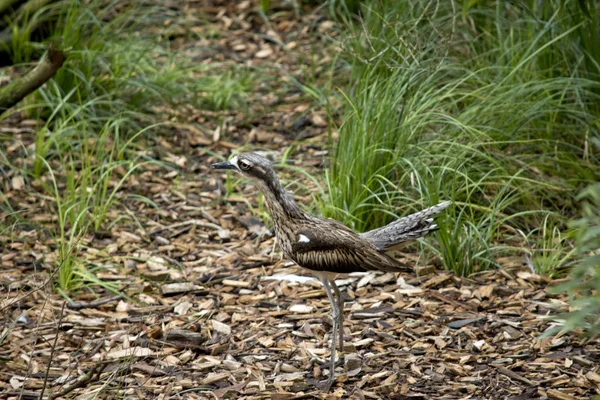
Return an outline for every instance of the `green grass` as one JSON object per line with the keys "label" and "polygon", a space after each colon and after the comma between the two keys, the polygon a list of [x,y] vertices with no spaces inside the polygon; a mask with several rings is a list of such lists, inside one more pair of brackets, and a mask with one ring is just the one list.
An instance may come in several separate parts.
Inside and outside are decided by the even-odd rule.
{"label": "green grass", "polygon": [[[443,199],[455,202],[440,218],[441,228],[432,240],[421,242],[422,249],[462,276],[497,266],[496,257],[508,253],[528,254],[538,272],[554,276],[572,263],[573,233],[566,223],[580,212],[576,194],[598,177],[598,147],[592,139],[599,137],[600,52],[595,4],[587,1],[509,2],[495,1],[459,2],[374,0],[370,1],[329,1],[329,11],[338,18],[343,51],[324,67],[316,54],[309,54],[301,88],[317,107],[325,107],[340,125],[331,128],[330,147],[331,161],[320,196],[326,195],[322,212],[363,232]],[[0,154],[3,167],[19,172],[40,194],[51,198],[45,211],[57,214],[58,221],[52,232],[56,245],[57,285],[65,292],[94,281],[80,251],[87,235],[111,228],[116,222],[106,217],[129,195],[123,190],[130,176],[152,163],[168,164],[153,159],[163,122],[178,117],[169,111],[209,110],[216,113],[243,108],[259,85],[265,93],[269,84],[262,71],[226,64],[201,65],[184,51],[174,52],[166,32],[160,29],[168,18],[187,26],[189,17],[168,8],[138,0],[122,8],[120,2],[94,0],[83,6],[77,1],[63,0],[30,17],[30,22],[49,13],[60,19],[50,40],[69,50],[69,58],[57,75],[15,110],[43,122],[22,166]],[[28,26],[13,26],[12,58],[27,65],[47,45],[31,42]],[[298,178],[289,187],[301,193],[307,190],[301,182],[312,179],[303,170],[291,167],[283,160],[280,167]],[[22,222],[22,211],[4,203],[3,209],[9,217],[5,231]],[[239,182],[228,177],[226,191],[232,193]],[[326,100],[334,94],[342,100],[341,109]],[[263,15],[269,10],[270,2],[261,2]],[[266,215],[259,200],[258,214]]]}
{"label": "green grass", "polygon": [[520,8],[505,2],[477,2],[476,6],[454,9],[451,2],[389,1],[363,2],[360,22],[347,23],[343,41],[344,57],[350,70],[351,84],[341,90],[345,103],[338,137],[330,140],[332,162],[326,178],[329,195],[324,213],[363,231],[383,225],[400,216],[443,200],[453,200],[453,206],[442,215],[436,246],[429,244],[424,247],[446,267],[463,275],[495,266],[495,257],[505,253],[529,253],[531,245],[505,245],[523,234],[533,245],[533,263],[539,273],[551,274],[566,263],[572,250],[565,222],[578,212],[575,194],[598,177],[598,149],[588,139],[599,136],[600,122],[598,111],[599,69],[584,61],[590,52],[581,36],[590,19],[573,19],[580,8],[576,1],[550,2],[543,10]]}
{"label": "green grass", "polygon": [[[223,64],[216,70],[193,61],[192,55],[172,51],[168,38],[154,28],[163,26],[168,19],[186,19],[185,15],[173,15],[174,11],[157,3],[153,5],[141,0],[128,3],[94,0],[84,5],[77,1],[65,0],[53,4],[30,17],[30,21],[51,13],[58,21],[49,40],[68,50],[68,58],[61,70],[47,83],[13,110],[44,123],[36,134],[34,149],[25,149],[30,164],[18,165],[3,155],[1,163],[25,177],[27,186],[36,188],[49,199],[46,212],[57,214],[58,223],[50,229],[56,246],[54,268],[58,269],[56,285],[63,294],[90,284],[100,284],[80,253],[87,236],[95,232],[109,230],[118,222],[107,217],[129,194],[124,190],[130,177],[149,164],[158,164],[171,169],[167,163],[153,159],[153,147],[161,135],[162,122],[177,120],[171,113],[183,104],[188,109],[198,108],[219,111],[243,107],[245,99],[255,85],[256,73],[248,69]],[[44,46],[32,41],[26,24],[11,27],[14,33],[11,53],[12,59],[25,64]],[[14,216],[4,223],[10,226],[28,222],[18,218],[22,210],[13,210],[9,203],[2,206]]]}

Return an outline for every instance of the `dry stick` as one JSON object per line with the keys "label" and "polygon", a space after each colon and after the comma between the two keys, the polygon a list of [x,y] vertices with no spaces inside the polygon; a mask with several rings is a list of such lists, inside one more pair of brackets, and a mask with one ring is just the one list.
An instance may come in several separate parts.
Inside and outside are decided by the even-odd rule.
{"label": "dry stick", "polygon": [[154,235],[162,232],[168,230],[174,229],[185,226],[192,225],[203,227],[210,228],[218,230],[223,229],[219,225],[202,221],[197,219],[192,219],[194,220],[190,220],[178,223],[173,224],[153,231],[148,234],[150,235]]}
{"label": "dry stick", "polygon": [[[94,375],[95,373],[98,378],[108,363],[104,362],[94,364],[91,368],[82,378],[78,379],[70,385],[65,387],[60,391],[49,396],[49,400],[52,400],[57,398],[62,397],[76,389],[81,387],[92,381]],[[100,370],[96,373],[97,369],[100,368]]]}
{"label": "dry stick", "polygon": [[80,310],[86,308],[97,308],[103,305],[123,298],[123,294],[114,296],[90,302],[69,302],[67,306],[70,309],[76,310]]}
{"label": "dry stick", "polygon": [[463,304],[459,302],[452,299],[450,299],[444,296],[439,293],[432,290],[427,290],[429,296],[458,308],[463,309],[467,307]]}
{"label": "dry stick", "polygon": [[[27,371],[26,378],[29,379],[31,371],[31,361],[33,358],[34,351],[38,341],[39,337],[39,331],[43,318],[43,311],[48,301],[48,297],[44,295],[44,301],[41,308],[40,312],[40,316],[38,319],[35,330],[36,334],[34,338],[33,344],[29,353],[29,360],[27,366]],[[25,385],[22,385],[20,393],[18,399],[22,399],[23,395],[24,395]],[[37,289],[33,289],[31,292],[35,291]]]}
{"label": "dry stick", "polygon": [[528,379],[504,367],[496,367],[497,370],[502,374],[508,377],[526,384],[530,386],[534,386],[536,384],[535,383]]}
{"label": "dry stick", "polygon": [[73,250],[82,238],[83,237],[79,237],[73,245],[73,246],[69,248],[67,254],[61,261],[58,267],[53,271],[45,282],[41,285],[32,289],[26,293],[22,296],[7,304],[4,307],[0,308],[0,312],[5,310],[15,304],[28,297],[32,294],[42,289],[47,286],[60,270],[62,267],[65,261],[71,254]]}
{"label": "dry stick", "polygon": [[55,337],[54,342],[51,348],[50,357],[46,370],[46,372],[42,389],[40,396],[42,399],[46,388],[50,369],[58,339],[62,322],[66,302],[63,303],[60,314],[56,333]]}
{"label": "dry stick", "polygon": [[[62,267],[66,259],[72,252],[74,248],[79,242],[81,240],[80,236],[76,241],[74,245],[68,249],[68,252],[66,257],[62,259],[58,267],[53,271],[45,282],[41,285],[28,291],[26,294],[5,305],[4,307],[0,308],[0,312],[1,312],[24,299],[25,298],[47,286],[60,270]],[[31,349],[28,364],[28,369],[27,376],[29,377],[31,366],[31,360],[33,356],[34,349],[37,343],[38,337],[36,335],[34,344]],[[41,315],[49,298],[45,297],[40,314]],[[20,392],[19,399],[23,396],[25,385],[23,385]],[[36,327],[36,331],[38,331],[42,319],[41,317]]]}

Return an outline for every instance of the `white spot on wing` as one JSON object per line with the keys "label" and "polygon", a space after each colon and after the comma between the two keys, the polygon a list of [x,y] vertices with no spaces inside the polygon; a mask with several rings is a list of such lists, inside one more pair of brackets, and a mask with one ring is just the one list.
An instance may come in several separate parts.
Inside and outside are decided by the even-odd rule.
{"label": "white spot on wing", "polygon": [[300,233],[298,242],[301,243],[306,243],[310,242],[310,239],[304,235]]}

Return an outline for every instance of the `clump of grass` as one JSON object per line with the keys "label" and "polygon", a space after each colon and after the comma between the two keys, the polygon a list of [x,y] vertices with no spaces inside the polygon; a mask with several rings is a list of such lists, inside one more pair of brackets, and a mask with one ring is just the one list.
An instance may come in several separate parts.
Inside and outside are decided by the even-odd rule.
{"label": "clump of grass", "polygon": [[[493,266],[495,256],[507,251],[528,252],[526,248],[510,248],[502,243],[520,229],[540,249],[552,242],[552,255],[534,258],[538,272],[550,273],[564,262],[571,248],[564,236],[567,218],[576,213],[575,192],[597,177],[597,150],[590,146],[589,137],[599,137],[600,121],[594,110],[599,84],[581,69],[579,56],[585,49],[572,43],[584,21],[565,26],[563,10],[557,2],[551,2],[554,12],[544,20],[542,14],[533,19],[524,9],[502,2],[480,2],[479,8],[454,9],[451,2],[401,0],[364,2],[359,22],[346,26],[351,37],[343,43],[351,74],[351,88],[342,92],[347,103],[338,138],[331,138],[332,165],[327,175],[328,197],[325,214],[340,219],[361,231],[383,225],[400,216],[445,199],[453,200],[453,206],[442,216],[438,235],[439,250],[427,245],[446,267],[464,275]],[[564,60],[561,64],[548,63],[547,58]],[[577,6],[566,1],[565,7]]]}
{"label": "clump of grass", "polygon": [[[129,177],[148,163],[159,162],[150,158],[153,143],[160,132],[161,122],[183,102],[193,107],[218,111],[240,106],[254,84],[255,74],[249,70],[223,65],[217,71],[193,61],[189,54],[172,51],[169,39],[158,30],[167,19],[186,18],[158,2],[151,4],[143,0],[126,3],[116,0],[94,0],[85,4],[72,1],[60,1],[52,4],[43,12],[58,19],[50,39],[68,51],[69,57],[65,64],[51,80],[27,99],[16,112],[21,112],[44,123],[36,135],[32,165],[21,169],[21,173],[27,176],[29,187],[38,187],[53,200],[48,211],[56,213],[59,222],[51,229],[56,245],[55,268],[60,268],[56,284],[63,293],[96,280],[78,251],[88,234],[111,229],[113,222],[106,216],[127,194],[122,191]],[[27,31],[14,25],[16,43],[12,48],[12,58],[28,62],[34,52]],[[5,165],[9,168],[17,167],[6,160]]]}

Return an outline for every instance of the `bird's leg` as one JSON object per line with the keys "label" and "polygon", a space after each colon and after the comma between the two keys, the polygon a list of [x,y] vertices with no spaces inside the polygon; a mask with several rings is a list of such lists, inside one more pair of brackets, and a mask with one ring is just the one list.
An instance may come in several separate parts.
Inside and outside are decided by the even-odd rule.
{"label": "bird's leg", "polygon": [[339,343],[339,349],[340,353],[344,353],[344,326],[343,324],[344,320],[344,316],[343,312],[344,308],[344,303],[342,295],[339,289],[334,280],[331,280],[330,282],[333,289],[334,293],[337,298],[338,314],[338,321]]}
{"label": "bird's leg", "polygon": [[333,327],[332,340],[330,352],[331,361],[330,362],[330,369],[329,376],[327,380],[321,388],[323,392],[328,392],[335,379],[335,369],[336,347],[336,342],[337,334],[336,329],[338,329],[338,316],[339,314],[337,304],[332,291],[330,283],[327,279],[323,279],[322,283],[325,288],[328,297],[331,304],[333,321]]}

